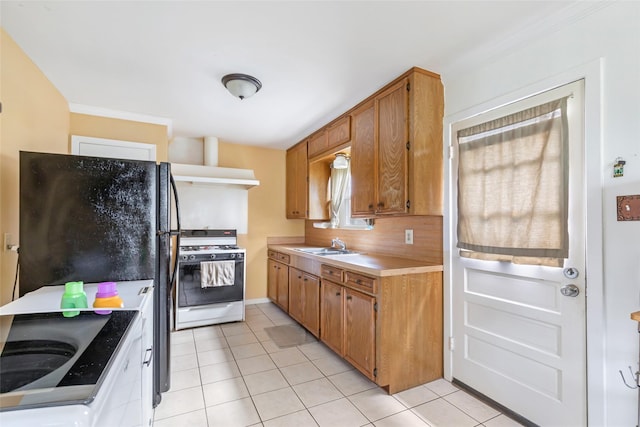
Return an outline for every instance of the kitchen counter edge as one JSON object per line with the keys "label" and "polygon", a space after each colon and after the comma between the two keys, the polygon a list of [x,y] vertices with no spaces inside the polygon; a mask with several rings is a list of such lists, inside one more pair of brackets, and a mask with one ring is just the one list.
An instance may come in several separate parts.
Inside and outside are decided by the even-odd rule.
{"label": "kitchen counter edge", "polygon": [[295,249],[313,247],[305,245],[268,245],[268,249],[294,256],[307,258],[323,263],[378,277],[396,276],[401,275],[443,271],[443,265],[439,264],[433,264],[423,261],[371,253],[366,253],[343,255],[316,255],[302,252]]}

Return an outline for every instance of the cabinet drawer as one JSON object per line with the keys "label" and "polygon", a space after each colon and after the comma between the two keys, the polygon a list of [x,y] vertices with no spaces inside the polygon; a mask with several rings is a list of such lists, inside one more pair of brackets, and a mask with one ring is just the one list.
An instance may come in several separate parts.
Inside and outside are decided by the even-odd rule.
{"label": "cabinet drawer", "polygon": [[373,278],[349,271],[344,271],[344,281],[348,286],[365,291],[371,293],[377,293],[377,280]]}
{"label": "cabinet drawer", "polygon": [[329,279],[338,282],[342,282],[343,278],[344,271],[341,269],[330,265],[322,264],[321,267],[321,274],[322,278]]}
{"label": "cabinet drawer", "polygon": [[290,263],[290,257],[288,254],[284,254],[273,250],[268,250],[268,258],[269,258],[288,264]]}

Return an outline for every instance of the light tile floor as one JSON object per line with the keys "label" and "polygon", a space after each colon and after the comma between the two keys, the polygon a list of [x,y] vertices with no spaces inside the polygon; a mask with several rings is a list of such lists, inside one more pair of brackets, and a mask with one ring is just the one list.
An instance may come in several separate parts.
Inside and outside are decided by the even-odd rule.
{"label": "light tile floor", "polygon": [[171,338],[171,389],[163,395],[162,401],[155,410],[154,427],[232,427],[236,426],[293,427],[319,426],[326,427],[374,426],[381,427],[443,426],[450,427],[482,426],[491,427],[511,427],[519,424],[443,379],[392,395],[388,394],[353,368],[320,342],[309,343],[292,348],[278,348],[263,329],[275,325],[296,324],[288,315],[271,303],[246,306],[246,321],[184,330],[173,332]]}

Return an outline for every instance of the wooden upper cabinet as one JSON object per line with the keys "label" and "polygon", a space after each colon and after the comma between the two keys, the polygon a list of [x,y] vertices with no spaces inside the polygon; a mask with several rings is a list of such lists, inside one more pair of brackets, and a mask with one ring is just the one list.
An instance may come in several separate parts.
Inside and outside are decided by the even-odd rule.
{"label": "wooden upper cabinet", "polygon": [[444,105],[444,90],[439,75],[419,69],[415,69],[409,76],[410,89],[408,93],[409,99],[409,136],[410,148],[408,152],[408,198],[411,204],[408,212],[417,215],[443,215],[444,174],[443,157],[443,127]]}
{"label": "wooden upper cabinet", "polygon": [[376,191],[375,187],[376,177],[376,163],[377,159],[376,152],[377,148],[375,138],[375,101],[371,100],[353,111],[351,115],[352,129],[351,162],[351,177],[352,187],[351,204],[352,216],[370,216],[375,213],[376,203]]}
{"label": "wooden upper cabinet", "polygon": [[443,146],[442,142],[443,98],[443,89],[439,76],[424,70],[414,68],[390,84],[352,111],[351,169],[352,177],[352,217],[367,217],[387,215],[443,215]]}
{"label": "wooden upper cabinet", "polygon": [[[312,135],[306,143],[295,146],[287,152],[287,218],[300,218],[325,220],[329,217],[326,200],[328,173],[326,166],[336,152],[350,152],[352,183],[351,216],[369,218],[388,215],[434,215],[439,216],[443,214],[443,118],[444,110],[443,87],[439,75],[419,68],[412,68],[343,115]],[[294,159],[292,151],[304,150],[304,158],[300,155]]]}
{"label": "wooden upper cabinet", "polygon": [[322,129],[322,130],[316,133],[309,137],[308,146],[308,158],[314,157],[314,156],[327,150],[328,146],[328,140],[327,136],[328,134],[326,129]]}
{"label": "wooden upper cabinet", "polygon": [[408,91],[409,85],[408,78],[405,78],[379,95],[375,99],[378,122],[378,160],[377,164],[378,170],[376,214],[401,214],[407,212],[407,185],[408,181],[407,166],[408,122]]}
{"label": "wooden upper cabinet", "polygon": [[402,214],[407,213],[407,186],[408,182],[407,163],[408,119],[408,98],[407,91],[408,79],[405,78],[377,95],[352,113],[353,133],[351,162],[352,184],[352,216],[368,217],[377,215]]}
{"label": "wooden upper cabinet", "polygon": [[351,138],[350,116],[347,115],[336,120],[319,131],[309,137],[308,148],[308,157],[311,158],[328,153],[340,146],[349,142]]}
{"label": "wooden upper cabinet", "polygon": [[290,219],[303,218],[307,217],[308,192],[307,183],[307,141],[296,145],[288,150],[286,156],[286,217]]}
{"label": "wooden upper cabinet", "polygon": [[348,114],[340,119],[332,123],[327,129],[327,134],[328,148],[334,148],[345,143],[349,142],[351,138],[351,129],[350,122],[351,118]]}

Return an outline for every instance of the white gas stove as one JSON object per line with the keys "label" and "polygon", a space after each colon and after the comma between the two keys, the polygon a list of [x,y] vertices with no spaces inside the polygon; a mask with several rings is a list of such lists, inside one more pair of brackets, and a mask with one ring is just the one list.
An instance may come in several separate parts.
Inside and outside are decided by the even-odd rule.
{"label": "white gas stove", "polygon": [[246,250],[237,246],[237,231],[224,229],[218,230],[204,229],[202,230],[182,230],[178,254],[178,277],[176,283],[176,329],[244,320],[244,301],[246,268],[245,263]]}

